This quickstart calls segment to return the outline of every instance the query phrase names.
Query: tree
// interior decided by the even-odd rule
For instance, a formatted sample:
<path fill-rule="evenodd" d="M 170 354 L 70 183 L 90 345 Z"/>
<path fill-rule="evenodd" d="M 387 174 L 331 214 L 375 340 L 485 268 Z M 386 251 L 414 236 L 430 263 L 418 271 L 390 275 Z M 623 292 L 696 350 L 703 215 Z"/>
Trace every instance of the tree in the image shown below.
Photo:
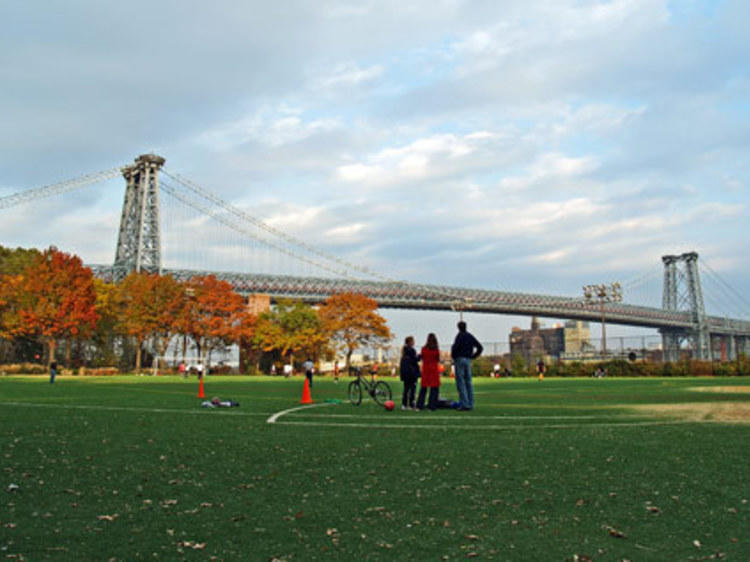
<path fill-rule="evenodd" d="M 116 345 L 121 337 L 120 330 L 121 314 L 122 310 L 119 286 L 100 279 L 94 279 L 94 284 L 96 296 L 96 310 L 98 318 L 97 325 L 90 342 L 92 347 L 95 364 L 111 366 L 118 364 L 118 355 L 115 351 Z"/>
<path fill-rule="evenodd" d="M 7 275 L 19 275 L 37 259 L 42 254 L 36 249 L 28 249 L 20 248 L 12 249 L 6 248 L 0 245 L 0 276 Z"/>
<path fill-rule="evenodd" d="M 191 278 L 186 284 L 186 304 L 178 318 L 178 323 L 181 333 L 185 334 L 194 341 L 198 350 L 198 358 L 205 356 L 210 357 L 211 351 L 236 342 L 245 337 L 251 337 L 255 319 L 247 311 L 244 299 L 234 291 L 229 283 L 217 279 L 212 275 Z"/>
<path fill-rule="evenodd" d="M 11 362 L 21 360 L 30 360 L 39 356 L 38 342 L 26 334 L 25 326 L 18 309 L 18 300 L 23 281 L 23 271 L 33 263 L 41 254 L 38 250 L 21 248 L 11 249 L 0 246 L 0 362 Z"/>
<path fill-rule="evenodd" d="M 315 358 L 319 356 L 328 339 L 322 331 L 320 320 L 314 309 L 300 301 L 281 299 L 274 308 L 261 314 L 258 319 L 253 339 L 253 343 L 265 352 L 278 351 L 282 357 L 288 357 L 293 361 L 294 354 L 302 354 Z"/>
<path fill-rule="evenodd" d="M 349 368 L 352 353 L 361 346 L 384 344 L 391 338 L 391 334 L 384 318 L 377 313 L 377 303 L 372 299 L 358 293 L 341 293 L 330 296 L 320 308 L 318 312 L 325 333 L 336 349 L 342 349 L 346 354 L 345 369 Z"/>
<path fill-rule="evenodd" d="M 143 344 L 149 339 L 153 340 L 155 350 L 160 354 L 164 353 L 178 326 L 178 319 L 185 304 L 184 288 L 170 276 L 132 272 L 122 282 L 119 288 L 122 311 L 121 329 L 136 340 L 136 371 L 140 370 Z"/>
<path fill-rule="evenodd" d="M 95 308 L 96 298 L 92 271 L 88 268 L 84 267 L 80 259 L 51 247 L 32 260 L 32 263 L 25 268 L 18 283 L 16 304 L 18 317 L 23 324 L 15 326 L 16 333 L 25 333 L 39 338 L 48 348 L 48 362 L 54 361 L 55 357 L 56 340 L 60 338 L 71 338 L 92 332 L 96 325 L 97 317 Z"/>

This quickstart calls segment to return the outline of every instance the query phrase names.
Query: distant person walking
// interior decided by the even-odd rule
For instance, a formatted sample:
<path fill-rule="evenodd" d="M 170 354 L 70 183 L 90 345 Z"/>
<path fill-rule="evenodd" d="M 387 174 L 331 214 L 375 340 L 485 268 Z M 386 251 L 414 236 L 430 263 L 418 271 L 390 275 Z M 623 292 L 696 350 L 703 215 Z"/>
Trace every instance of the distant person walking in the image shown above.
<path fill-rule="evenodd" d="M 459 397 L 459 405 L 458 409 L 466 411 L 473 410 L 474 406 L 474 397 L 472 380 L 471 361 L 481 355 L 483 347 L 473 335 L 467 331 L 467 326 L 464 321 L 460 321 L 457 325 L 458 331 L 451 349 L 451 355 L 455 363 L 456 369 L 455 377 L 457 389 Z"/>
<path fill-rule="evenodd" d="M 433 411 L 437 408 L 438 402 L 440 382 L 439 359 L 440 359 L 438 342 L 434 333 L 430 333 L 427 338 L 425 345 L 421 350 L 422 370 L 421 384 L 416 406 L 417 410 L 422 410 L 424 406 L 426 392 L 429 388 L 428 408 Z"/>
<path fill-rule="evenodd" d="M 57 363 L 53 360 L 50 364 L 50 384 L 52 384 L 55 382 L 55 378 L 57 373 Z"/>
<path fill-rule="evenodd" d="M 418 363 L 420 358 L 417 354 L 414 345 L 415 341 L 413 336 L 409 336 L 405 338 L 402 350 L 400 364 L 400 378 L 404 386 L 402 396 L 402 411 L 408 408 L 415 409 L 415 399 L 417 382 L 420 376 L 420 371 Z"/>
<path fill-rule="evenodd" d="M 309 387 L 312 388 L 313 384 L 314 363 L 310 358 L 306 358 L 308 359 L 303 363 L 303 368 L 305 372 L 305 375 L 309 383 Z"/>
<path fill-rule="evenodd" d="M 542 361 L 541 357 L 537 363 L 538 380 L 541 382 L 544 380 L 544 375 L 546 371 L 546 366 L 543 360 Z"/>

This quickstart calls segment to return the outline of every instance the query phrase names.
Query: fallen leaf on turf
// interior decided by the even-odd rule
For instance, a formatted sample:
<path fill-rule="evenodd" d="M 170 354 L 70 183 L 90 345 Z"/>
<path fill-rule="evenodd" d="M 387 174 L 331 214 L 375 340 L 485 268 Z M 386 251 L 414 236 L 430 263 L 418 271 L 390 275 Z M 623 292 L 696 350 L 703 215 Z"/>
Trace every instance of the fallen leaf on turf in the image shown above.
<path fill-rule="evenodd" d="M 623 532 L 616 529 L 612 527 L 607 526 L 605 527 L 607 530 L 609 535 L 615 538 L 625 538 L 626 536 Z"/>
<path fill-rule="evenodd" d="M 661 513 L 661 509 L 656 506 L 647 506 L 646 508 L 649 512 L 659 514 L 657 513 Z"/>
<path fill-rule="evenodd" d="M 190 541 L 181 541 L 177 543 L 178 547 L 182 547 L 189 548 L 196 550 L 201 550 L 206 547 L 206 543 L 201 543 Z"/>
<path fill-rule="evenodd" d="M 470 535 L 465 535 L 465 538 L 468 540 L 479 540 L 479 536 L 472 534 L 468 534 Z"/>
<path fill-rule="evenodd" d="M 691 543 L 697 548 L 700 548 L 702 545 L 700 541 L 699 540 L 695 540 Z"/>
<path fill-rule="evenodd" d="M 119 516 L 119 514 L 108 515 L 104 514 L 106 515 L 101 515 L 97 516 L 98 521 L 99 520 L 108 521 L 115 521 Z"/>

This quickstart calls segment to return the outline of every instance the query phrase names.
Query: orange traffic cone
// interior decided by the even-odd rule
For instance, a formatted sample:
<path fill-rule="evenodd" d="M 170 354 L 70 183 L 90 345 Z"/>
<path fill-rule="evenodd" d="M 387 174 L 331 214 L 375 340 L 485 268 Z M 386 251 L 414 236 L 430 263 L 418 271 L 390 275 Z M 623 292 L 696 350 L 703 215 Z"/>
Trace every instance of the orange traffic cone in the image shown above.
<path fill-rule="evenodd" d="M 309 381 L 307 378 L 305 378 L 302 398 L 300 404 L 311 404 L 313 403 L 310 390 Z"/>
<path fill-rule="evenodd" d="M 204 388 L 203 378 L 199 376 L 199 387 L 198 396 L 199 398 L 203 398 L 205 397 Z"/>

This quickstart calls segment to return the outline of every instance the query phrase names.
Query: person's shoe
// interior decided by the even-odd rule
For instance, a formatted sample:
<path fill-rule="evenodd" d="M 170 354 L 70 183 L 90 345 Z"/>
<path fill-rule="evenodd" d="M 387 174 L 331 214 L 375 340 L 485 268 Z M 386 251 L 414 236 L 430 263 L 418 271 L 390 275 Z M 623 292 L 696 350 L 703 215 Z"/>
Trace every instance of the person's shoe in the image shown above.
<path fill-rule="evenodd" d="M 402 405 L 401 408 L 402 411 L 406 411 L 407 409 L 408 408 L 404 405 Z"/>

